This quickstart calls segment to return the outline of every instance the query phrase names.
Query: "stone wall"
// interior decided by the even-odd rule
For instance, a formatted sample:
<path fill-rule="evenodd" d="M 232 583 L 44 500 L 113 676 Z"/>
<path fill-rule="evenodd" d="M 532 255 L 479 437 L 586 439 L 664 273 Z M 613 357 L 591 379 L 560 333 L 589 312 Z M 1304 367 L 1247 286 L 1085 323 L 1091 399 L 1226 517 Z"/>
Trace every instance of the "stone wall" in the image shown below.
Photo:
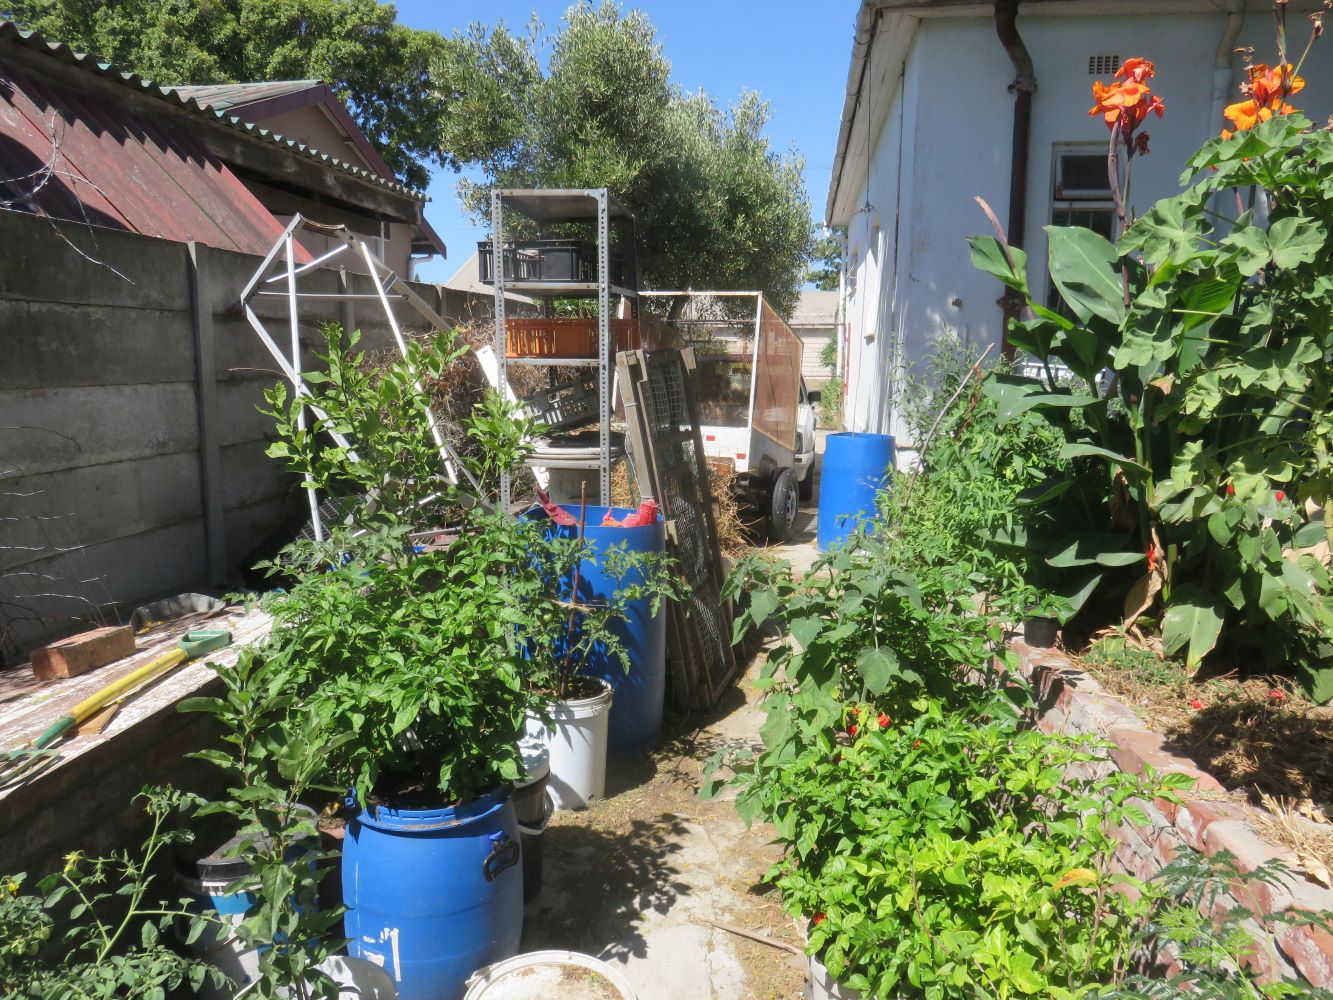
<path fill-rule="evenodd" d="M 1147 827 L 1125 827 L 1116 832 L 1121 844 L 1116 857 L 1124 871 L 1148 880 L 1172 860 L 1182 844 L 1211 855 L 1228 850 L 1246 871 L 1278 857 L 1290 864 L 1291 855 L 1262 838 L 1249 820 L 1258 810 L 1228 799 L 1222 786 L 1187 760 L 1170 752 L 1161 736 L 1151 731 L 1135 713 L 1055 650 L 1032 648 L 1017 640 L 1013 644 L 1022 670 L 1039 691 L 1041 710 L 1039 725 L 1044 731 L 1095 735 L 1113 743 L 1106 766 L 1141 775 L 1146 765 L 1161 773 L 1178 772 L 1196 779 L 1193 791 L 1182 794 L 1180 806 L 1158 799 L 1143 804 L 1151 822 Z M 1277 939 L 1279 970 L 1283 975 L 1297 975 L 1314 986 L 1333 989 L 1333 935 L 1314 927 L 1286 927 Z M 1279 888 L 1252 884 L 1234 902 L 1255 913 L 1273 913 L 1293 908 L 1333 912 L 1333 893 L 1296 874 Z M 1266 968 L 1269 960 L 1261 956 L 1256 964 Z"/>

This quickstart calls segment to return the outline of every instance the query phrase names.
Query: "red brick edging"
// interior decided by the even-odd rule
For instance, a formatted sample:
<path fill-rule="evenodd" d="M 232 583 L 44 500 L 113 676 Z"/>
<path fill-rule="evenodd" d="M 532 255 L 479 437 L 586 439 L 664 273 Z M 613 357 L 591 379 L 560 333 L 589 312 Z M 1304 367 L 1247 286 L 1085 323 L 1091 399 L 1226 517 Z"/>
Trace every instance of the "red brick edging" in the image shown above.
<path fill-rule="evenodd" d="M 1188 761 L 1167 751 L 1162 737 L 1149 729 L 1140 717 L 1057 650 L 1033 648 L 1016 639 L 1011 644 L 1024 675 L 1034 684 L 1039 698 L 1038 726 L 1045 731 L 1095 735 L 1115 744 L 1104 767 L 1114 767 L 1140 775 L 1147 764 L 1160 773 L 1177 772 L 1194 778 L 1197 792 L 1223 793 L 1222 785 Z M 1127 872 L 1147 880 L 1172 859 L 1180 843 L 1210 855 L 1229 850 L 1245 871 L 1277 857 L 1291 863 L 1292 855 L 1260 837 L 1249 819 L 1260 810 L 1246 805 L 1184 795 L 1181 806 L 1158 799 L 1143 804 L 1151 822 L 1147 827 L 1122 827 L 1116 834 L 1122 844 L 1115 857 Z M 1278 971 L 1285 975 L 1297 974 L 1313 986 L 1333 989 L 1333 935 L 1316 927 L 1285 927 L 1278 936 Z M 1276 888 L 1253 883 L 1239 902 L 1254 913 L 1272 913 L 1294 908 L 1316 911 L 1333 911 L 1333 893 L 1293 873 L 1293 879 Z M 1255 965 L 1273 972 L 1268 956 L 1258 956 Z"/>

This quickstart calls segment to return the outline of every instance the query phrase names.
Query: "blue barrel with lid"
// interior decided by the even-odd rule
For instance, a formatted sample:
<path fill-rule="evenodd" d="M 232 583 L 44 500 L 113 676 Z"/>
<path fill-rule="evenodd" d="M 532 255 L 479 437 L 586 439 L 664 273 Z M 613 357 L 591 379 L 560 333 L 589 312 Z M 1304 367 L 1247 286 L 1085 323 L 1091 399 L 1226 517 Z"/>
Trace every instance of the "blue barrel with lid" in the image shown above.
<path fill-rule="evenodd" d="M 823 553 L 840 546 L 859 526 L 868 525 L 877 517 L 877 494 L 890 482 L 895 460 L 895 444 L 892 435 L 847 432 L 831 434 L 827 437 L 821 465 L 817 536 L 817 548 Z"/>
<path fill-rule="evenodd" d="M 522 929 L 523 891 L 519 831 L 509 785 L 461 806 L 426 809 L 375 807 L 365 809 L 348 824 L 343 847 L 342 872 L 349 954 L 382 966 L 395 981 L 401 1000 L 457 1000 L 464 995 L 466 980 L 477 968 L 517 954 Z"/>

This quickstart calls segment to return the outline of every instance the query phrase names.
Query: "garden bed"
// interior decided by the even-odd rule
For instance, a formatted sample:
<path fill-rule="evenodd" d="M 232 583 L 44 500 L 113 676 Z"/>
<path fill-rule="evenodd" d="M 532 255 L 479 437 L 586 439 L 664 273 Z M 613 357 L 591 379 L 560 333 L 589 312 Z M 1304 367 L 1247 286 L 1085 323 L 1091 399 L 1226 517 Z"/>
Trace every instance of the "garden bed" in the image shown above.
<path fill-rule="evenodd" d="M 1262 807 L 1268 815 L 1258 821 L 1270 839 L 1325 870 L 1314 879 L 1328 886 L 1327 872 L 1333 871 L 1333 705 L 1316 706 L 1288 681 L 1267 677 L 1237 678 L 1234 673 L 1193 680 L 1181 665 L 1165 661 L 1152 652 L 1102 641 L 1081 657 L 1078 664 L 1139 714 L 1150 727 L 1164 735 L 1168 747 L 1212 776 L 1237 798 Z"/>
<path fill-rule="evenodd" d="M 1182 844 L 1211 856 L 1227 850 L 1243 870 L 1252 871 L 1277 858 L 1291 868 L 1292 878 L 1276 886 L 1253 883 L 1245 898 L 1232 902 L 1258 913 L 1272 913 L 1294 908 L 1317 911 L 1333 909 L 1333 891 L 1316 883 L 1311 864 L 1303 863 L 1297 852 L 1272 841 L 1265 834 L 1281 825 L 1281 817 L 1245 802 L 1243 796 L 1231 793 L 1219 780 L 1179 754 L 1183 748 L 1153 730 L 1146 721 L 1066 655 L 1056 650 L 1036 649 L 1016 640 L 1012 645 L 1024 674 L 1034 682 L 1040 695 L 1039 726 L 1043 731 L 1094 734 L 1113 743 L 1109 765 L 1131 773 L 1142 773 L 1147 766 L 1161 773 L 1183 773 L 1196 781 L 1179 806 L 1159 799 L 1145 804 L 1150 823 L 1145 827 L 1120 828 L 1116 835 L 1122 846 L 1115 857 L 1129 874 L 1150 879 L 1174 858 Z M 1276 962 L 1285 974 L 1298 973 L 1307 983 L 1325 988 L 1333 987 L 1333 935 L 1314 927 L 1287 927 L 1278 936 Z M 1268 964 L 1268 956 L 1259 956 L 1255 965 Z"/>

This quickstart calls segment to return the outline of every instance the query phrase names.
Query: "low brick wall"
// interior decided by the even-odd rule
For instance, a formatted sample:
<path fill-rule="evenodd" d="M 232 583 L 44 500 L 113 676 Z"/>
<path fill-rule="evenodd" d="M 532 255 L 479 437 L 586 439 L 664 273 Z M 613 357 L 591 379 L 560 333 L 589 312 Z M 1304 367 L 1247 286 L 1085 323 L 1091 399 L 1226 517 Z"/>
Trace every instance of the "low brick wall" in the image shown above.
<path fill-rule="evenodd" d="M 1056 650 L 1032 648 L 1017 640 L 1011 644 L 1024 672 L 1040 694 L 1039 726 L 1045 731 L 1096 735 L 1113 743 L 1106 766 L 1141 775 L 1145 764 L 1162 773 L 1178 771 L 1195 779 L 1195 794 L 1184 793 L 1181 806 L 1158 799 L 1143 804 L 1152 822 L 1146 827 L 1126 827 L 1116 832 L 1121 844 L 1116 860 L 1131 874 L 1147 880 L 1172 860 L 1182 843 L 1210 855 L 1226 850 L 1232 853 L 1246 871 L 1277 857 L 1291 864 L 1291 854 L 1263 839 L 1249 820 L 1257 811 L 1255 807 L 1222 800 L 1223 786 L 1189 762 L 1166 749 L 1163 738 L 1152 730 L 1129 708 Z M 1255 964 L 1268 973 L 1298 976 L 1314 986 L 1333 989 L 1333 935 L 1314 927 L 1288 927 L 1278 936 L 1278 970 L 1262 955 Z M 1293 872 L 1293 878 L 1278 888 L 1252 884 L 1237 903 L 1254 913 L 1272 913 L 1294 908 L 1333 912 L 1333 891 L 1323 889 Z"/>

